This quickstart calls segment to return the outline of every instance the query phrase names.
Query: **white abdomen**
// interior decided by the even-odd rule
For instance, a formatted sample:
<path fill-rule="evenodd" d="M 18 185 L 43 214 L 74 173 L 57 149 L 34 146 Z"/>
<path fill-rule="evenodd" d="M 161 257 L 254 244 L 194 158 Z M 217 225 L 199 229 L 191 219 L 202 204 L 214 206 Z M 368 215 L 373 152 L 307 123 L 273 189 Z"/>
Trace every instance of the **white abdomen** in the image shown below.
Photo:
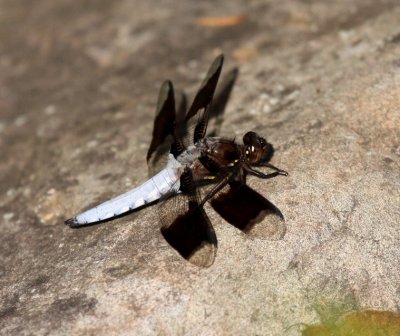
<path fill-rule="evenodd" d="M 179 181 L 181 173 L 181 169 L 174 167 L 167 167 L 140 186 L 101 204 L 78 215 L 66 221 L 65 223 L 71 226 L 78 226 L 82 224 L 88 224 L 108 219 L 122 214 L 159 199 L 163 196 L 169 193 L 178 193 L 180 185 Z"/>

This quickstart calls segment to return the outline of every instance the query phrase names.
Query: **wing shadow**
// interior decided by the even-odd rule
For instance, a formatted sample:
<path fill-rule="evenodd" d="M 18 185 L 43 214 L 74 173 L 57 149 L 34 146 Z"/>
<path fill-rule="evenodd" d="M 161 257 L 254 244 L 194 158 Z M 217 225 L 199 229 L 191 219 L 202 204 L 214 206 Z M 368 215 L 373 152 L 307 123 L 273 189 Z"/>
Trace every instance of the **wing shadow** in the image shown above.
<path fill-rule="evenodd" d="M 198 266 L 204 267 L 208 267 L 212 265 L 216 256 L 217 246 L 217 240 L 215 232 L 211 223 L 202 206 L 199 206 L 198 199 L 198 193 L 192 179 L 188 177 L 185 179 L 190 188 L 189 190 L 185 189 L 185 192 L 174 196 L 168 197 L 161 202 L 158 208 L 161 226 L 160 231 L 167 242 L 185 259 Z"/>
<path fill-rule="evenodd" d="M 222 82 L 217 89 L 217 91 L 212 103 L 211 108 L 210 115 L 210 119 L 214 121 L 213 129 L 208 132 L 208 136 L 219 136 L 220 132 L 223 121 L 223 117 L 224 113 L 235 83 L 237 79 L 239 72 L 238 68 L 234 68 L 226 75 L 224 77 Z"/>
<path fill-rule="evenodd" d="M 217 213 L 229 223 L 238 229 L 251 236 L 273 240 L 279 240 L 283 238 L 286 232 L 286 226 L 283 215 L 279 209 L 271 202 L 245 184 L 241 184 L 233 181 L 227 191 L 224 191 L 211 200 L 211 205 Z"/>

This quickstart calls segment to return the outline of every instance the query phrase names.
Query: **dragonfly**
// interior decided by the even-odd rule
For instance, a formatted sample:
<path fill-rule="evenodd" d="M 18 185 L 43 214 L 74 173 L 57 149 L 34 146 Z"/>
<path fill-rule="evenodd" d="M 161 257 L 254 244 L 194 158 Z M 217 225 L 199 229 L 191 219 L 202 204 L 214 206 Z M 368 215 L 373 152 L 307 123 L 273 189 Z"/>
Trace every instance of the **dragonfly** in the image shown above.
<path fill-rule="evenodd" d="M 146 157 L 151 177 L 141 185 L 129 191 L 81 213 L 65 221 L 67 225 L 74 228 L 111 219 L 159 202 L 158 209 L 161 233 L 169 244 L 184 258 L 197 266 L 210 267 L 215 260 L 218 243 L 214 229 L 204 207 L 207 202 L 226 221 L 244 233 L 262 238 L 270 237 L 278 232 L 281 239 L 286 229 L 283 216 L 277 207 L 247 185 L 247 176 L 253 176 L 263 179 L 269 179 L 279 176 L 288 176 L 287 172 L 274 166 L 269 162 L 273 153 L 273 146 L 254 131 L 245 132 L 242 143 L 237 143 L 235 139 L 214 135 L 207 135 L 209 120 L 216 116 L 213 101 L 225 57 L 221 55 L 214 60 L 208 71 L 187 112 L 184 103 L 177 107 L 172 81 L 165 81 L 161 87 L 158 100 L 151 141 Z M 259 170 L 260 166 L 271 170 L 267 175 Z"/>

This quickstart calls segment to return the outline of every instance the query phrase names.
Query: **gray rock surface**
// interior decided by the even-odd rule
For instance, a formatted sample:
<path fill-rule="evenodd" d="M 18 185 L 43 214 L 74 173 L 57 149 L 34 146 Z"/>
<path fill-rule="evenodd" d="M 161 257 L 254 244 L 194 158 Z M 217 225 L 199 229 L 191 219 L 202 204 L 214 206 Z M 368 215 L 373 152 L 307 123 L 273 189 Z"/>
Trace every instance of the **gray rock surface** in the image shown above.
<path fill-rule="evenodd" d="M 324 307 L 339 306 L 346 310 L 376 309 L 396 312 L 400 311 L 400 5 L 397 0 L 317 1 L 222 1 L 218 2 L 148 1 L 42 1 L 0 0 L 0 282 L 0 335 L 299 335 L 304 325 L 319 322 Z M 279 207 L 286 219 L 287 233 L 282 240 L 251 239 L 227 224 L 207 205 L 220 245 L 214 266 L 201 270 L 182 259 L 161 237 L 153 207 L 104 224 L 73 231 L 61 222 L 75 213 L 143 182 L 147 176 L 145 155 L 150 138 L 158 88 L 166 78 L 193 95 L 212 59 L 222 51 L 226 56 L 225 70 L 239 65 L 240 74 L 225 114 L 223 134 L 241 136 L 246 129 L 263 133 L 276 148 L 272 163 L 290 172 L 290 176 L 267 181 L 251 179 L 249 184 Z M 198 18 L 212 16 L 243 16 L 235 26 L 207 27 Z"/>

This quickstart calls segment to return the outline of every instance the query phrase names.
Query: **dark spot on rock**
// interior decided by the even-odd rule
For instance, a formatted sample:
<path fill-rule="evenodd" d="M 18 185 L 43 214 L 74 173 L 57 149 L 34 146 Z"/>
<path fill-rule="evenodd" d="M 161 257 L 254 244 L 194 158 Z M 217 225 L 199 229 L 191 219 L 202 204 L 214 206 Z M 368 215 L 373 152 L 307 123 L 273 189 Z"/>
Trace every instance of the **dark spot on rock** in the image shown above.
<path fill-rule="evenodd" d="M 27 287 L 28 292 L 30 292 L 34 289 L 36 292 L 43 293 L 47 290 L 47 288 L 46 284 L 49 282 L 50 278 L 49 276 L 45 275 L 40 275 L 30 282 L 28 282 Z"/>
<path fill-rule="evenodd" d="M 286 202 L 288 206 L 293 207 L 297 206 L 301 203 L 300 202 L 293 200 L 289 200 Z"/>
<path fill-rule="evenodd" d="M 386 164 L 390 164 L 394 162 L 391 158 L 387 157 L 386 156 L 383 160 Z"/>
<path fill-rule="evenodd" d="M 394 35 L 389 41 L 391 43 L 400 43 L 400 33 L 398 33 Z"/>
<path fill-rule="evenodd" d="M 293 270 L 298 268 L 300 263 L 299 260 L 295 259 L 293 259 L 289 262 L 288 267 L 288 269 Z"/>
<path fill-rule="evenodd" d="M 16 307 L 14 306 L 10 306 L 0 310 L 0 319 L 4 319 L 11 316 L 15 315 L 16 309 Z"/>
<path fill-rule="evenodd" d="M 7 296 L 7 293 L 5 297 L 1 297 L 0 302 L 0 320 L 10 318 L 8 317 L 15 316 L 17 313 L 17 309 L 19 301 L 19 296 L 16 292 Z"/>
<path fill-rule="evenodd" d="M 114 176 L 110 173 L 107 173 L 102 175 L 98 178 L 101 180 L 107 180 L 113 177 Z"/>
<path fill-rule="evenodd" d="M 80 314 L 87 314 L 93 312 L 94 309 L 98 301 L 94 298 L 89 298 L 84 294 L 78 294 L 80 295 L 73 296 L 69 298 L 59 299 L 54 301 L 51 305 L 47 311 L 47 313 L 53 317 L 58 320 L 62 318 L 63 320 L 67 317 L 71 317 L 76 316 Z"/>
<path fill-rule="evenodd" d="M 0 278 L 4 276 L 5 276 L 6 272 L 6 271 L 5 267 L 0 265 Z"/>
<path fill-rule="evenodd" d="M 114 278 L 122 278 L 130 274 L 134 273 L 135 270 L 136 269 L 127 265 L 119 265 L 117 266 L 108 268 L 103 271 L 104 273 L 105 274 L 110 276 Z"/>
<path fill-rule="evenodd" d="M 274 71 L 270 71 L 262 70 L 257 72 L 256 77 L 258 79 L 262 79 L 271 77 L 273 75 Z"/>
<path fill-rule="evenodd" d="M 31 284 L 33 288 L 34 287 L 41 286 L 45 284 L 49 281 L 49 276 L 45 275 L 39 275 L 38 277 L 33 280 Z"/>
<path fill-rule="evenodd" d="M 317 120 L 313 120 L 309 125 L 309 130 L 316 129 L 321 129 L 323 125 L 322 121 L 318 119 Z"/>

